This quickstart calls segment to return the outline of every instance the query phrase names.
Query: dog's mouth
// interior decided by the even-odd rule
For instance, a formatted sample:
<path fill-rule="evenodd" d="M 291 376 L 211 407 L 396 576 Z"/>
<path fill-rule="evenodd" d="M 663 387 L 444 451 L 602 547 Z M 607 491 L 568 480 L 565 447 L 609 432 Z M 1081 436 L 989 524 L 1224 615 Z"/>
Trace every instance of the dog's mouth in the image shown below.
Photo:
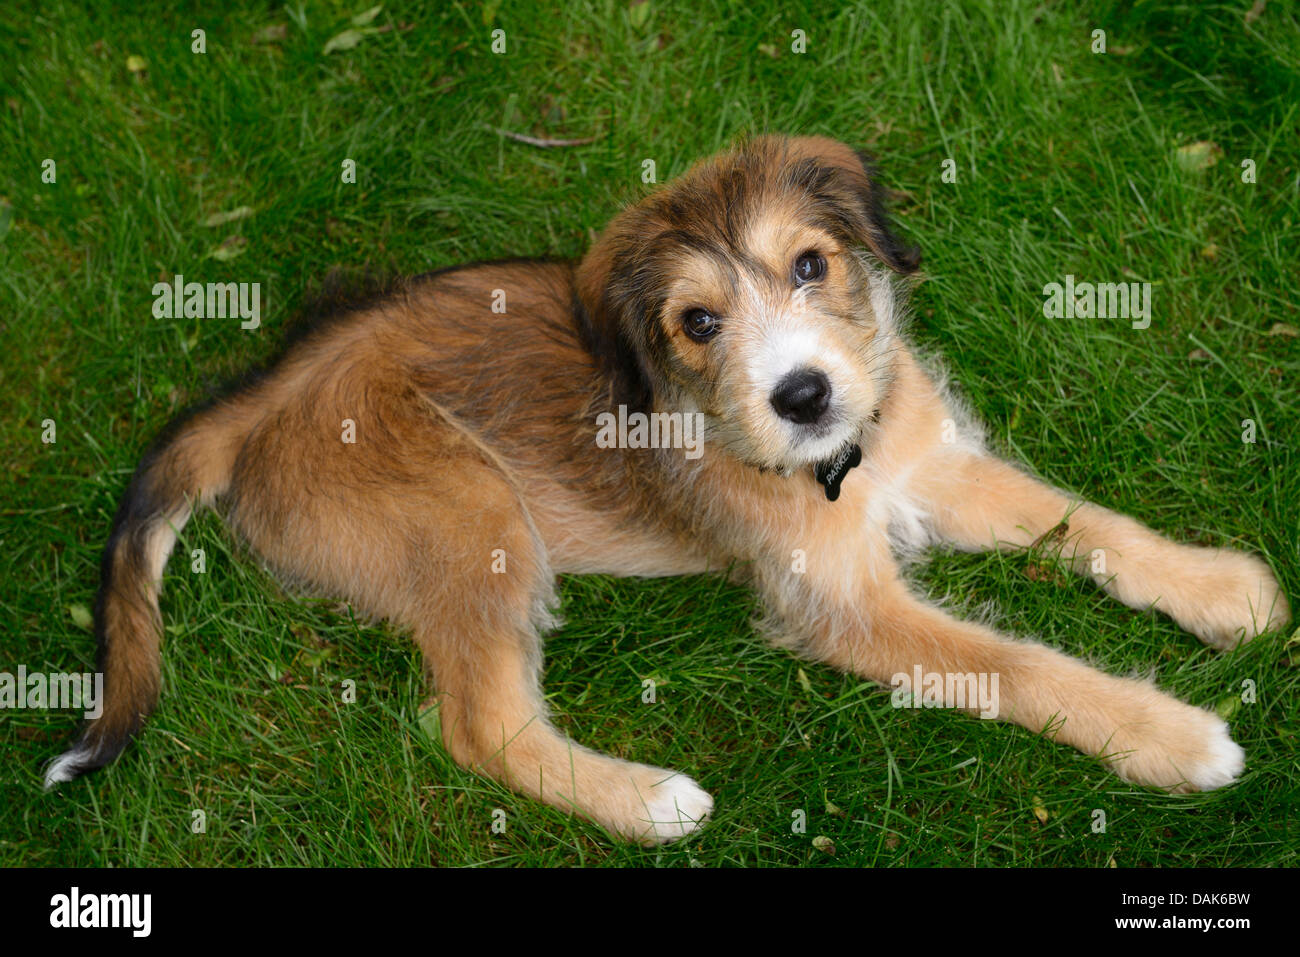
<path fill-rule="evenodd" d="M 822 485 L 830 501 L 835 501 L 839 494 L 839 485 L 850 470 L 862 463 L 863 451 L 871 446 L 880 416 L 880 409 L 876 408 L 863 417 L 850 419 L 841 412 L 823 421 L 786 429 L 781 450 L 764 454 L 754 447 L 749 432 L 738 429 L 730 433 L 731 440 L 722 442 L 734 456 L 762 473 L 774 473 L 788 478 L 811 468 L 816 481 Z M 715 438 L 721 438 L 725 432 L 714 432 Z M 715 428 L 722 423 L 715 418 Z"/>
<path fill-rule="evenodd" d="M 819 422 L 795 426 L 790 437 L 790 450 L 803 464 L 810 463 L 815 464 L 833 460 L 852 445 L 860 445 L 879 420 L 879 408 L 862 417 L 851 417 L 838 410 Z"/>

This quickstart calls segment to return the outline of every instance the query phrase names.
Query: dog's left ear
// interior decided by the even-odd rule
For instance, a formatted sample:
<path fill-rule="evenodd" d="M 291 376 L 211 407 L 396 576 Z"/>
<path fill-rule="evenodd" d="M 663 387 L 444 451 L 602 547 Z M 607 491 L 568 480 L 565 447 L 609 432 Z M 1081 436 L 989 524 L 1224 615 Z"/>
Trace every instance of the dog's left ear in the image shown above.
<path fill-rule="evenodd" d="M 826 137 L 798 137 L 785 140 L 790 157 L 798 163 L 810 161 L 824 175 L 818 176 L 817 192 L 830 203 L 843 228 L 858 242 L 867 247 L 881 262 L 903 275 L 914 273 L 920 266 L 921 256 L 919 248 L 904 242 L 894 233 L 883 203 L 882 190 L 876 181 L 875 165 L 866 153 L 854 150 L 845 144 Z"/>

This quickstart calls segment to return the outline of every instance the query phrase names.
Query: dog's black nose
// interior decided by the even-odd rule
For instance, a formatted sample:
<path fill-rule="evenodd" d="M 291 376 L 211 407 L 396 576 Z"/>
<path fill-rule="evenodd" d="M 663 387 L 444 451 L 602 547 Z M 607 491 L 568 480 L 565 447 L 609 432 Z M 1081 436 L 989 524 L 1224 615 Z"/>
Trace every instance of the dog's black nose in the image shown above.
<path fill-rule="evenodd" d="M 831 385 L 825 374 L 816 369 L 801 369 L 787 375 L 771 393 L 770 400 L 773 407 L 781 417 L 799 424 L 811 424 L 819 420 L 828 408 L 831 392 Z"/>

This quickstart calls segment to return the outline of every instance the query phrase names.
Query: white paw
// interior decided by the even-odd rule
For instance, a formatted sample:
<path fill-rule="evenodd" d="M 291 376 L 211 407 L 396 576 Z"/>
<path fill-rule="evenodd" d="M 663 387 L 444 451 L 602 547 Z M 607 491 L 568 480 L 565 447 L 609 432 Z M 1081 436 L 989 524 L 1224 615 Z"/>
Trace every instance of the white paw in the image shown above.
<path fill-rule="evenodd" d="M 682 838 L 700 829 L 713 811 L 713 799 L 688 776 L 677 774 L 653 786 L 645 797 L 645 806 L 641 821 L 648 825 L 643 832 L 642 839 L 649 843 L 664 843 Z"/>
<path fill-rule="evenodd" d="M 1111 738 L 1112 767 L 1127 780 L 1177 793 L 1213 790 L 1233 783 L 1244 770 L 1245 752 L 1230 737 L 1228 725 L 1215 713 L 1158 694 L 1126 716 L 1125 727 Z"/>
<path fill-rule="evenodd" d="M 1191 767 L 1182 769 L 1187 779 L 1185 789 L 1200 791 L 1211 790 L 1232 783 L 1244 770 L 1245 751 L 1231 739 L 1227 723 L 1217 720 L 1206 742 L 1204 756 Z"/>

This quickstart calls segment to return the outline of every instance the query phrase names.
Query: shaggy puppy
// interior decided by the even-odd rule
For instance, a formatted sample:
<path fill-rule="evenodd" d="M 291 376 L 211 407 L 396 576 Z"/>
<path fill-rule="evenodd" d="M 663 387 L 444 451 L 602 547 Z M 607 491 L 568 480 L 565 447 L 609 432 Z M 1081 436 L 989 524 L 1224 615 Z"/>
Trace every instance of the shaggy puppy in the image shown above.
<path fill-rule="evenodd" d="M 1267 565 L 1246 553 L 1173 544 L 1134 521 L 1045 485 L 985 452 L 979 432 L 901 338 L 898 276 L 916 271 L 919 256 L 891 235 L 871 172 L 850 148 L 828 139 L 760 137 L 707 161 L 617 216 L 581 262 L 515 261 L 460 267 L 417 279 L 381 301 L 313 331 L 258 380 L 176 424 L 142 462 L 125 495 L 104 555 L 96 624 L 106 688 L 103 713 L 47 771 L 50 784 L 104 765 L 117 756 L 154 706 L 159 688 L 159 580 L 178 533 L 197 506 L 220 506 L 230 526 L 281 575 L 411 630 L 440 696 L 443 742 L 456 760 L 632 840 L 665 841 L 694 831 L 712 810 L 712 799 L 688 776 L 595 753 L 568 740 L 549 723 L 539 685 L 542 634 L 551 626 L 557 572 L 659 577 L 736 568 L 762 594 L 765 633 L 794 652 L 943 704 L 1012 720 L 1103 759 L 1126 780 L 1177 791 L 1227 785 L 1243 768 L 1243 754 L 1218 716 L 1165 695 L 1151 683 L 1107 675 L 1054 650 L 951 617 L 913 595 L 900 574 L 897 555 L 940 540 L 964 549 L 1023 548 L 1054 532 L 1066 543 L 1064 560 L 1132 608 L 1157 607 L 1208 644 L 1225 649 L 1288 620 L 1288 605 Z M 970 678 L 991 678 L 996 700 L 972 701 Z"/>

